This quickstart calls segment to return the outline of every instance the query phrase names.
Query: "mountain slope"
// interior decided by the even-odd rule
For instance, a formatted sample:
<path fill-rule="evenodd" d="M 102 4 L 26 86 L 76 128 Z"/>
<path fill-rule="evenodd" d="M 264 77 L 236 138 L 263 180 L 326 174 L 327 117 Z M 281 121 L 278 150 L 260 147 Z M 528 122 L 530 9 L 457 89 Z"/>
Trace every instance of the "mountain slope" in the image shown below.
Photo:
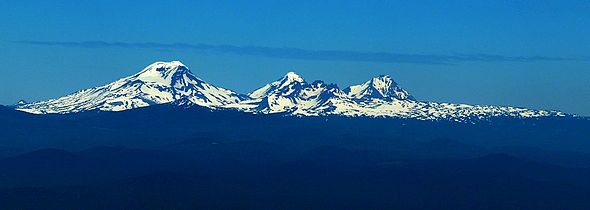
<path fill-rule="evenodd" d="M 304 79 L 298 75 L 294 72 L 288 72 L 284 77 L 278 80 L 268 84 L 248 94 L 248 96 L 254 99 L 259 99 L 264 97 L 268 95 L 277 90 L 286 88 L 291 86 L 295 84 L 299 84 L 304 83 Z"/>
<path fill-rule="evenodd" d="M 173 102 L 180 99 L 186 99 L 197 105 L 214 108 L 229 104 L 238 102 L 246 97 L 229 90 L 217 87 L 207 83 L 193 75 L 191 71 L 185 65 L 178 61 L 170 62 L 157 62 L 150 65 L 138 73 L 103 86 L 83 90 L 60 98 L 17 106 L 18 110 L 34 113 L 65 113 L 86 111 L 90 110 L 115 111 L 119 111 L 148 106 L 155 104 L 161 104 Z"/>
<path fill-rule="evenodd" d="M 408 99 L 410 100 L 414 100 L 414 97 L 410 95 L 407 91 L 399 87 L 397 83 L 388 75 L 381 75 L 370 80 L 362 84 L 358 85 L 354 85 L 349 87 L 344 90 L 348 95 L 350 97 L 354 99 L 368 99 L 377 98 L 393 100 L 394 99 L 404 100 Z"/>
<path fill-rule="evenodd" d="M 427 120 L 436 120 L 443 119 L 459 121 L 464 121 L 472 119 L 479 119 L 504 116 L 509 117 L 528 117 L 563 116 L 565 113 L 540 110 L 534 110 L 512 107 L 490 106 L 483 106 L 459 104 L 428 102 L 419 101 L 402 88 L 388 75 L 381 75 L 359 85 L 354 85 L 342 90 L 333 84 L 327 84 L 321 81 L 316 81 L 310 84 L 297 74 L 290 72 L 282 78 L 257 89 L 248 95 L 255 100 L 241 102 L 252 106 L 246 111 L 266 113 L 285 113 L 290 115 L 309 116 L 340 115 L 354 117 L 358 116 L 411 118 Z"/>
<path fill-rule="evenodd" d="M 334 106 L 330 105 L 340 98 L 346 98 L 346 94 L 339 89 L 335 84 L 327 84 L 321 81 L 316 81 L 312 83 L 308 83 L 300 76 L 293 72 L 289 72 L 282 78 L 266 85 L 248 94 L 253 100 L 242 102 L 253 105 L 249 111 L 267 114 L 278 113 L 290 113 L 298 115 L 319 115 L 328 111 Z"/>
<path fill-rule="evenodd" d="M 270 114 L 280 114 L 302 116 L 314 116 L 337 115 L 353 117 L 363 116 L 368 117 L 385 117 L 408 118 L 427 120 L 442 120 L 465 121 L 497 117 L 511 117 L 522 118 L 527 117 L 566 116 L 560 112 L 500 106 L 485 106 L 417 101 L 408 91 L 401 88 L 389 75 L 382 75 L 371 79 L 361 84 L 348 87 L 343 90 L 334 84 L 328 84 L 318 80 L 311 83 L 306 82 L 302 77 L 293 72 L 289 72 L 283 77 L 245 95 L 209 84 L 198 78 L 183 64 L 178 61 L 170 62 L 155 62 L 138 73 L 103 86 L 84 90 L 56 99 L 32 103 L 23 102 L 16 105 L 16 109 L 27 112 L 40 114 L 47 113 L 69 113 L 93 110 L 112 111 L 120 111 L 153 105 L 170 103 L 179 106 L 191 106 L 195 105 L 215 109 L 234 109 L 251 113 Z"/>

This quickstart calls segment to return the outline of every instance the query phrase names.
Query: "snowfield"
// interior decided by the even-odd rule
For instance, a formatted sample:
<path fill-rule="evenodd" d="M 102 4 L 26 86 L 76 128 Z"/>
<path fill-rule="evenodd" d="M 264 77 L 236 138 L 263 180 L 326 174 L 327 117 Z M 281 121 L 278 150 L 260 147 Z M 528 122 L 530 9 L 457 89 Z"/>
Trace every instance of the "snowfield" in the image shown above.
<path fill-rule="evenodd" d="M 107 85 L 83 90 L 60 98 L 31 103 L 20 103 L 15 106 L 17 110 L 38 114 L 56 113 L 61 114 L 94 110 L 109 111 L 120 111 L 160 104 L 172 103 L 183 106 L 199 106 L 215 109 L 232 109 L 259 114 L 271 114 L 282 113 L 287 115 L 312 116 L 339 115 L 353 117 L 386 117 L 411 118 L 425 120 L 444 120 L 464 121 L 468 119 L 484 119 L 492 117 L 514 117 L 521 118 L 559 116 L 566 116 L 566 114 L 558 111 L 534 110 L 522 108 L 498 106 L 485 106 L 417 101 L 408 91 L 401 88 L 390 76 L 384 75 L 373 78 L 362 84 L 340 89 L 336 84 L 327 84 L 321 81 L 307 82 L 300 76 L 293 72 L 289 72 L 283 77 L 245 95 L 207 83 L 193 74 L 187 66 L 178 61 L 153 63 L 134 75 L 120 79 Z"/>

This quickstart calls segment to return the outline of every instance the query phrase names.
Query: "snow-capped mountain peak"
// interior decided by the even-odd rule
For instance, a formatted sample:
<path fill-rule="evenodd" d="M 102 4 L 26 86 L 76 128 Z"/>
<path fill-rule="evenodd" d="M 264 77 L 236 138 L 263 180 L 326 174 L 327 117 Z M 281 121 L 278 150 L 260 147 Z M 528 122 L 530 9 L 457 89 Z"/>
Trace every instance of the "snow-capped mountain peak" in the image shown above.
<path fill-rule="evenodd" d="M 249 97 L 255 99 L 259 99 L 269 95 L 271 93 L 277 90 L 279 90 L 295 86 L 300 86 L 305 83 L 306 83 L 304 79 L 296 73 L 294 72 L 288 72 L 286 75 L 281 78 L 262 87 L 248 94 Z"/>
<path fill-rule="evenodd" d="M 414 97 L 410 95 L 407 91 L 398 86 L 398 84 L 388 75 L 380 75 L 362 84 L 358 85 L 354 85 L 349 87 L 344 90 L 351 98 L 358 99 L 371 99 L 375 98 L 386 99 L 410 100 L 414 100 Z"/>
<path fill-rule="evenodd" d="M 164 85 L 171 84 L 173 78 L 176 74 L 176 78 L 177 77 L 184 74 L 192 74 L 188 67 L 179 61 L 174 61 L 170 62 L 156 62 L 150 65 L 135 75 L 136 79 L 146 82 L 159 83 Z"/>
<path fill-rule="evenodd" d="M 296 73 L 291 71 L 292 72 L 288 72 L 282 79 L 281 82 L 281 86 L 283 86 L 283 87 L 293 83 L 302 83 L 306 81 L 300 76 Z"/>
<path fill-rule="evenodd" d="M 63 113 L 78 112 L 98 109 L 104 111 L 119 111 L 159 104 L 170 103 L 180 99 L 187 99 L 197 105 L 213 108 L 236 103 L 247 97 L 226 89 L 217 87 L 208 83 L 194 76 L 187 66 L 178 61 L 170 62 L 156 62 L 148 66 L 138 73 L 128 77 L 123 78 L 103 86 L 83 90 L 60 98 L 23 105 L 16 107 L 20 110 L 35 113 Z"/>
<path fill-rule="evenodd" d="M 359 85 L 353 85 L 341 91 L 336 84 L 328 84 L 318 80 L 308 84 L 301 76 L 292 72 L 252 92 L 247 96 L 236 93 L 230 90 L 214 86 L 196 77 L 187 66 L 178 61 L 171 62 L 155 62 L 137 73 L 102 86 L 86 89 L 60 98 L 31 103 L 22 102 L 14 106 L 19 110 L 34 113 L 68 113 L 92 110 L 119 111 L 165 103 L 180 106 L 191 106 L 196 105 L 211 108 L 236 109 L 241 111 L 265 114 L 279 113 L 301 116 L 315 116 L 336 115 L 354 117 L 360 116 L 373 117 L 392 117 L 428 120 L 438 120 L 442 119 L 460 121 L 464 121 L 494 117 L 530 117 L 567 116 L 561 112 L 529 109 L 512 107 L 486 106 L 417 101 L 388 75 L 377 76 Z"/>

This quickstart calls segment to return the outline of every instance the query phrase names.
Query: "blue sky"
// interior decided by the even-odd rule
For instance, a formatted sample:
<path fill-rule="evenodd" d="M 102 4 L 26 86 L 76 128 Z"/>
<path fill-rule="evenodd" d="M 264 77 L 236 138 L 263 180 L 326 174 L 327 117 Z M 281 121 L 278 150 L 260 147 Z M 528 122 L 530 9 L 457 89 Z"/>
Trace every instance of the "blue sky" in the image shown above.
<path fill-rule="evenodd" d="M 89 2 L 69 1 L 0 1 L 0 63 L 0 104 L 11 104 L 21 99 L 32 101 L 48 99 L 86 88 L 104 84 L 134 73 L 151 63 L 160 60 L 181 60 L 198 76 L 213 84 L 245 93 L 280 77 L 288 71 L 295 71 L 310 81 L 320 79 L 344 87 L 362 82 L 380 74 L 389 74 L 404 88 L 421 100 L 477 104 L 506 105 L 559 110 L 590 116 L 590 1 L 307 1 L 117 1 L 109 0 Z"/>

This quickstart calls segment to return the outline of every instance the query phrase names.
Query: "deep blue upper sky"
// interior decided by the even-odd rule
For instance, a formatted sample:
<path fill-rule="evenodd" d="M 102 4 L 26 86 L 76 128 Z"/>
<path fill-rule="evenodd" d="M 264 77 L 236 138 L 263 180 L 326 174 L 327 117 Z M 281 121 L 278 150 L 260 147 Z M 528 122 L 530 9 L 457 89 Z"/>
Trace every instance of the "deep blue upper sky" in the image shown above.
<path fill-rule="evenodd" d="M 0 104 L 11 104 L 21 99 L 32 101 L 48 99 L 86 88 L 104 84 L 134 73 L 156 60 L 181 60 L 199 77 L 213 84 L 245 93 L 280 77 L 288 71 L 295 71 L 310 81 L 318 79 L 337 84 L 342 87 L 363 82 L 376 75 L 389 74 L 404 88 L 421 100 L 516 106 L 559 110 L 590 116 L 590 1 L 383 1 L 155 1 L 123 1 L 107 0 L 90 2 L 53 0 L 25 1 L 0 1 L 0 71 Z"/>

